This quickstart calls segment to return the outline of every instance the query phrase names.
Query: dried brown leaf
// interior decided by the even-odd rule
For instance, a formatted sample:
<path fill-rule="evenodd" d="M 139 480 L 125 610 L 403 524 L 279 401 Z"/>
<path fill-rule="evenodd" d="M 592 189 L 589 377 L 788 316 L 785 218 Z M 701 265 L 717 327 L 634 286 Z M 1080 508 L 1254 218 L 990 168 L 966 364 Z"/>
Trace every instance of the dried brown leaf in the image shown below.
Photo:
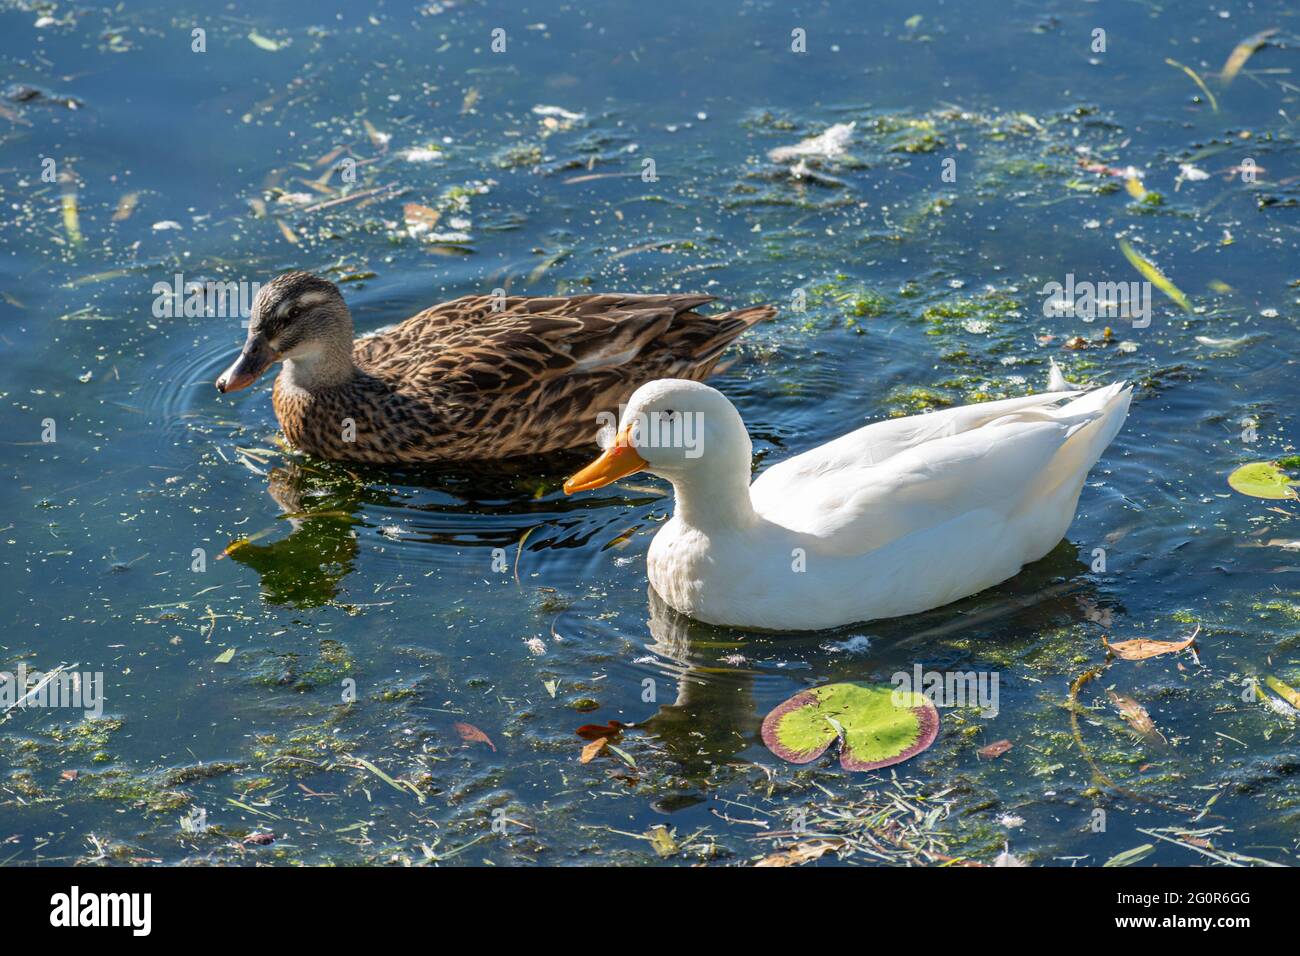
<path fill-rule="evenodd" d="M 483 731 L 471 724 L 461 722 L 457 722 L 453 725 L 463 741 L 467 743 L 477 742 L 486 744 L 494 753 L 497 749 L 491 740 Z"/>
<path fill-rule="evenodd" d="M 432 228 L 438 223 L 441 214 L 435 209 L 416 203 L 407 203 L 403 205 L 404 220 L 408 226 L 421 226 L 427 228 Z"/>
<path fill-rule="evenodd" d="M 581 753 L 580 762 L 585 765 L 590 762 L 603 751 L 608 746 L 609 738 L 605 737 L 600 737 L 584 746 Z"/>
<path fill-rule="evenodd" d="M 1147 710 L 1134 699 L 1111 690 L 1107 692 L 1122 717 L 1134 731 L 1144 738 L 1157 738 L 1164 740 L 1163 736 L 1156 728 Z"/>
<path fill-rule="evenodd" d="M 617 738 L 628 725 L 616 720 L 610 720 L 606 725 L 588 724 L 580 726 L 576 731 L 578 736 L 590 741 L 602 738 Z"/>
<path fill-rule="evenodd" d="M 1181 641 L 1164 641 L 1142 638 L 1110 644 L 1103 636 L 1103 643 L 1109 652 L 1122 659 L 1131 661 L 1148 659 L 1159 655 L 1178 652 L 1191 646 L 1201 630 L 1198 626 L 1191 636 Z"/>
<path fill-rule="evenodd" d="M 995 759 L 1010 750 L 1013 746 L 1009 740 L 1004 739 L 995 742 L 979 749 L 977 753 L 980 758 L 987 759 Z"/>
<path fill-rule="evenodd" d="M 828 852 L 839 849 L 843 845 L 843 841 L 835 840 L 812 840 L 797 844 L 771 854 L 755 864 L 756 867 L 789 867 L 817 860 Z"/>

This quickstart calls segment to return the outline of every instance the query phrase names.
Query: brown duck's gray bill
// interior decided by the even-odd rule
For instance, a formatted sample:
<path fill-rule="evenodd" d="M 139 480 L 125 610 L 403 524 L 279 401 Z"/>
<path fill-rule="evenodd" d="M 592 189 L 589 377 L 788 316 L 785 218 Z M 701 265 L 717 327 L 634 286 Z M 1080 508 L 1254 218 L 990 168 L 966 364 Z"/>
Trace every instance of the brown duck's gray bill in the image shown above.
<path fill-rule="evenodd" d="M 240 390 L 252 384 L 279 357 L 262 336 L 254 336 L 247 341 L 239 357 L 216 381 L 216 388 L 223 393 Z"/>

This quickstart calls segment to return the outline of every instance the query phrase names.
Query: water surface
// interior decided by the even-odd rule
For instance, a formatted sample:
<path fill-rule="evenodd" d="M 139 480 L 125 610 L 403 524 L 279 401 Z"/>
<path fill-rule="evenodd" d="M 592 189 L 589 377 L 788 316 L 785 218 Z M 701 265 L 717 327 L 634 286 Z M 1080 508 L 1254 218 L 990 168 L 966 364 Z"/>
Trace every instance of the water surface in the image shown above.
<path fill-rule="evenodd" d="M 1296 11 L 1292 4 L 1008 3 L 636 5 L 584 1 L 522 10 L 470 3 L 152 5 L 0 4 L 1 84 L 22 86 L 0 102 L 0 309 L 4 628 L 0 666 L 103 672 L 104 718 L 26 708 L 0 724 L 0 862 L 747 863 L 771 851 L 802 812 L 812 831 L 854 837 L 846 862 L 991 860 L 1005 848 L 1033 864 L 1096 864 L 1150 843 L 1142 865 L 1294 860 L 1298 801 L 1294 712 L 1247 684 L 1269 676 L 1299 687 L 1300 585 L 1294 571 L 1297 507 L 1232 494 L 1225 476 L 1239 464 L 1295 453 L 1297 284 Z M 343 469 L 281 449 L 266 383 L 224 398 L 211 387 L 244 336 L 236 317 L 154 315 L 155 282 L 260 279 L 297 267 L 339 280 L 360 330 L 376 330 L 440 299 L 488 292 L 707 291 L 731 307 L 772 300 L 782 315 L 748 334 L 715 380 L 748 422 L 760 467 L 881 417 L 1029 392 L 1045 383 L 1052 356 L 1076 384 L 1137 383 L 1129 423 L 1090 477 L 1066 541 L 1006 585 L 927 615 L 810 635 L 751 634 L 695 624 L 658 605 L 645 584 L 644 551 L 672 505 L 664 482 L 644 476 L 571 499 L 558 486 L 586 453 L 494 466 L 399 471 Z M 847 775 L 831 757 L 801 768 L 781 763 L 758 738 L 762 716 L 797 690 L 834 680 L 885 680 L 915 666 L 999 674 L 999 714 L 949 708 L 934 748 L 882 775 Z M 1156 291 L 1151 326 L 1044 316 L 1044 282 L 1136 280 L 1119 244 L 1126 239 L 1191 297 L 1191 314 Z M 1077 692 L 1078 742 L 1071 724 L 1070 684 L 1107 659 L 1101 639 L 1178 638 L 1200 624 L 1199 653 L 1115 663 Z M 766 153 L 852 121 L 848 153 L 798 179 Z M 855 810 L 894 806 L 909 847 L 871 855 Z M 611 753 L 581 765 L 579 725 L 634 722 Z M 1237 42 L 1269 27 L 1279 30 L 1230 86 L 1215 77 Z M 1123 723 L 1106 690 L 1139 700 L 1163 736 L 1140 739 Z M 403 203 L 439 210 L 438 240 L 407 235 Z M 1150 196 L 1137 200 L 1115 172 L 1131 166 Z M 1215 95 L 1217 112 L 1191 77 L 1165 59 L 1190 66 Z M 1004 738 L 1013 749 L 991 761 L 977 751 Z M 807 53 L 790 51 L 793 29 L 806 30 Z M 365 189 L 370 199 L 311 208 Z M 352 158 L 358 182 L 330 170 Z"/>

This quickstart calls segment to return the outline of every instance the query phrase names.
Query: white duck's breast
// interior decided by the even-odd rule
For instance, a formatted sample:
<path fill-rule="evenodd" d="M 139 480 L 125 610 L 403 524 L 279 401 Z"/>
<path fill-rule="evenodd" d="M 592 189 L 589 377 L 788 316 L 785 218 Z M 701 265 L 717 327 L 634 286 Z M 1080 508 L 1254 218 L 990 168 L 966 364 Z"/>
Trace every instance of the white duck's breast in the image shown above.
<path fill-rule="evenodd" d="M 984 510 L 965 513 L 951 521 L 904 537 L 877 551 L 849 558 L 821 551 L 816 540 L 769 533 L 733 541 L 702 539 L 693 532 L 666 525 L 653 540 L 648 559 L 649 578 L 657 593 L 674 609 L 709 623 L 768 630 L 817 630 L 849 623 L 911 614 L 958 600 L 1014 575 L 1026 560 L 1008 539 L 1005 516 Z"/>

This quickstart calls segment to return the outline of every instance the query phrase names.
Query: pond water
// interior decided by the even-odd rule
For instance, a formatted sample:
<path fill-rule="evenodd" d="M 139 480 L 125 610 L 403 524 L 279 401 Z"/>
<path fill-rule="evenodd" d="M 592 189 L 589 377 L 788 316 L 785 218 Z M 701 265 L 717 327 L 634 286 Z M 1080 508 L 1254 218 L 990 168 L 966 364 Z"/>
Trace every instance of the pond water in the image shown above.
<path fill-rule="evenodd" d="M 1235 467 L 1296 451 L 1300 92 L 1294 4 L 993 2 L 830 5 L 574 2 L 525 8 L 462 3 L 92 5 L 0 2 L 0 330 L 3 451 L 0 668 L 103 674 L 103 713 L 20 707 L 0 718 L 0 862 L 750 864 L 800 834 L 838 839 L 819 863 L 992 861 L 1005 850 L 1033 865 L 1293 863 L 1300 820 L 1296 720 L 1284 688 L 1300 685 L 1300 506 L 1236 494 L 1225 481 Z M 266 381 L 228 397 L 211 387 L 244 338 L 237 318 L 155 312 L 160 281 L 261 281 L 298 267 L 338 280 L 362 331 L 462 294 L 706 291 L 733 307 L 771 300 L 782 314 L 746 335 L 714 383 L 744 414 L 760 467 L 876 419 L 1040 389 L 1053 357 L 1076 384 L 1137 383 L 1129 422 L 1088 479 L 1070 534 L 1048 557 L 996 589 L 921 616 L 813 634 L 757 634 L 699 625 L 659 605 L 645 584 L 645 549 L 672 506 L 666 483 L 646 475 L 568 499 L 559 484 L 591 455 L 415 471 L 342 469 L 282 449 Z M 835 680 L 882 681 L 914 668 L 998 676 L 998 713 L 947 707 L 931 750 L 878 774 L 847 774 L 833 756 L 793 767 L 765 749 L 761 718 L 794 692 Z M 1045 283 L 1140 281 L 1123 241 L 1187 295 L 1189 310 L 1155 289 L 1150 323 L 1044 315 Z M 793 171 L 767 153 L 852 122 L 844 153 Z M 1108 664 L 1102 638 L 1176 640 L 1200 627 L 1196 651 Z M 585 765 L 581 724 L 636 724 Z M 1238 42 L 1276 28 L 1230 84 L 1219 74 Z M 402 207 L 412 202 L 441 214 L 432 231 L 413 235 Z M 1137 734 L 1119 713 L 1125 697 L 1144 707 L 1156 730 Z"/>

